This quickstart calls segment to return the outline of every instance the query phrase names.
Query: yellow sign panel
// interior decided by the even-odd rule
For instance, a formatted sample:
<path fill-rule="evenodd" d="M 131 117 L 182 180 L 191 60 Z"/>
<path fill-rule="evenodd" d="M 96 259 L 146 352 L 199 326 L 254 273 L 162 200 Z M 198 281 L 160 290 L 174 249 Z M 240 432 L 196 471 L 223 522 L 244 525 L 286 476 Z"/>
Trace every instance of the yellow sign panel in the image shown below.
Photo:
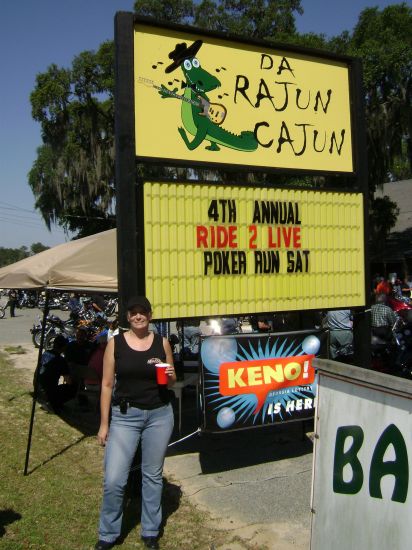
<path fill-rule="evenodd" d="M 343 62 L 265 47 L 195 36 L 171 30 L 137 24 L 135 28 L 134 53 L 136 155 L 140 157 L 169 159 L 191 162 L 219 163 L 255 167 L 352 173 L 353 169 L 348 65 Z"/>
<path fill-rule="evenodd" d="M 237 315 L 258 312 L 264 312 L 355 307 L 365 305 L 363 225 L 363 198 L 361 193 L 347 193 L 241 187 L 199 184 L 159 183 L 145 182 L 144 187 L 145 277 L 146 294 L 157 303 L 155 314 L 157 318 L 175 318 L 196 316 Z"/>

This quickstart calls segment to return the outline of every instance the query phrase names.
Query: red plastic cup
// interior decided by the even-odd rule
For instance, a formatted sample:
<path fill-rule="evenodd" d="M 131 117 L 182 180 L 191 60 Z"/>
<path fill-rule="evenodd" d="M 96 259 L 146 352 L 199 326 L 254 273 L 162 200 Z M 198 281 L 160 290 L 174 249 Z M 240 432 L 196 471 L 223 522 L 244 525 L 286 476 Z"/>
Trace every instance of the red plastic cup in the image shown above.
<path fill-rule="evenodd" d="M 171 365 L 167 363 L 159 363 L 155 365 L 156 367 L 156 373 L 157 383 L 160 385 L 166 385 L 168 382 L 168 376 L 166 372 L 166 368 Z"/>

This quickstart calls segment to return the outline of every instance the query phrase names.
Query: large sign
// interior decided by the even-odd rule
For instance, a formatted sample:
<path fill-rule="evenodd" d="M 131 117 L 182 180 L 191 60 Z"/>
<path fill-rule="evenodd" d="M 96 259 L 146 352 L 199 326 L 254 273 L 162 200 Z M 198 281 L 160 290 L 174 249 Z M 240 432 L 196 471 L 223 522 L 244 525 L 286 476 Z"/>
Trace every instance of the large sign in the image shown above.
<path fill-rule="evenodd" d="M 294 333 L 272 334 L 241 334 L 229 336 L 212 336 L 203 340 L 201 348 L 202 428 L 206 431 L 222 431 L 254 427 L 310 418 L 314 417 L 315 403 L 315 371 L 312 365 L 312 358 L 319 353 L 326 341 L 318 331 L 303 331 Z"/>
<path fill-rule="evenodd" d="M 144 160 L 161 159 L 193 165 L 200 162 L 266 169 L 287 169 L 323 172 L 350 173 L 354 172 L 351 115 L 350 78 L 350 64 L 347 59 L 318 54 L 308 54 L 304 49 L 278 50 L 266 45 L 231 41 L 136 23 L 134 37 L 135 141 L 137 156 Z"/>
<path fill-rule="evenodd" d="M 218 185 L 144 182 L 144 209 L 145 290 L 148 296 L 155 296 L 157 304 L 155 314 L 157 318 L 208 317 L 218 315 L 239 315 L 254 312 L 266 312 L 357 307 L 365 304 L 363 230 L 363 196 L 359 193 L 320 192 L 314 191 L 239 187 Z"/>
<path fill-rule="evenodd" d="M 317 417 L 314 456 L 314 467 L 311 509 L 312 519 L 311 550 L 321 550 L 332 547 L 337 550 L 384 548 L 405 549 L 411 546 L 410 518 L 412 513 L 411 480 L 410 474 L 412 451 L 411 426 L 412 382 L 394 377 L 330 361 L 315 360 L 318 371 Z"/>

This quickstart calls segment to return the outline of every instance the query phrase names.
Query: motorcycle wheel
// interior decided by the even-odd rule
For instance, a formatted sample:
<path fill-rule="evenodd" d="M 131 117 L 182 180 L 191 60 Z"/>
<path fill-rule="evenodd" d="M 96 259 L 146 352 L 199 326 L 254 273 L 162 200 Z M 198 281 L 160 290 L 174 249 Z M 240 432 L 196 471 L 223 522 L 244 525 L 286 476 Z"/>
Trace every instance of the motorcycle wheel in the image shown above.
<path fill-rule="evenodd" d="M 0 319 L 3 319 L 5 316 L 5 309 L 1 307 L 0 308 Z"/>
<path fill-rule="evenodd" d="M 32 335 L 32 340 L 35 347 L 38 348 L 40 347 L 41 337 L 41 329 L 34 331 Z"/>
<path fill-rule="evenodd" d="M 45 337 L 44 345 L 44 349 L 47 351 L 51 351 L 53 347 L 54 341 L 57 335 L 55 332 L 52 332 Z"/>

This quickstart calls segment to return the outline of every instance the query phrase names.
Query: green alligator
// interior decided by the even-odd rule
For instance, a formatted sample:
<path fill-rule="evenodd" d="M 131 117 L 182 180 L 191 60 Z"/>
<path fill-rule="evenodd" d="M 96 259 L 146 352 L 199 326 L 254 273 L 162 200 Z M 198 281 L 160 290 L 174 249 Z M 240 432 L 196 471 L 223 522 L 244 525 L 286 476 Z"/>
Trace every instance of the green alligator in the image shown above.
<path fill-rule="evenodd" d="M 180 65 L 186 81 L 184 95 L 177 95 L 177 87 L 172 91 L 162 85 L 159 92 L 162 98 L 176 97 L 182 100 L 181 116 L 184 127 L 179 127 L 178 131 L 189 150 L 195 150 L 205 139 L 211 143 L 205 148 L 212 151 L 220 151 L 219 145 L 245 152 L 257 150 L 258 143 L 252 131 L 242 131 L 239 136 L 220 127 L 226 115 L 226 108 L 222 105 L 210 102 L 207 93 L 221 86 L 220 81 L 201 67 L 197 57 L 185 58 Z M 188 138 L 187 132 L 194 136 L 193 141 Z"/>

